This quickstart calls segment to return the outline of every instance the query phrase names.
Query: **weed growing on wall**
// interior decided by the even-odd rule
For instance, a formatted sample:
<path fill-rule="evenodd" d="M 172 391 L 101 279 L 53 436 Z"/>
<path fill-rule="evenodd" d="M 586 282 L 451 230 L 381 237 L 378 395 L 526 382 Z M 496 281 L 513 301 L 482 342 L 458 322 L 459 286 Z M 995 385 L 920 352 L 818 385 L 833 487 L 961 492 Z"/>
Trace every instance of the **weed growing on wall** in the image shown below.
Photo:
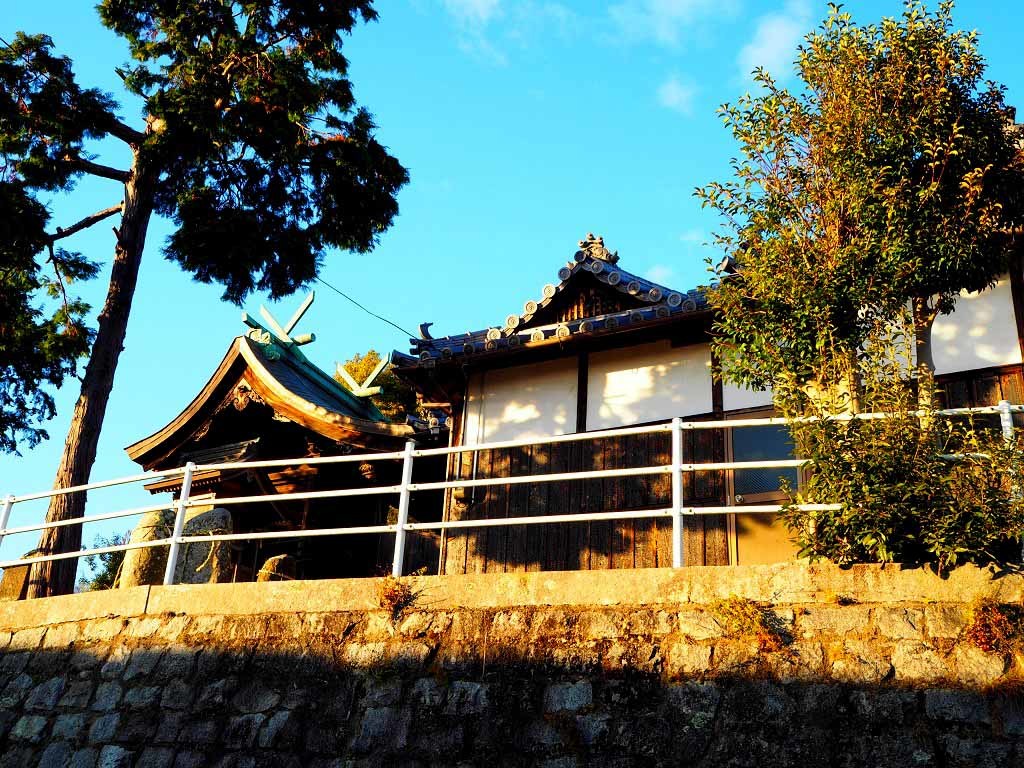
<path fill-rule="evenodd" d="M 1020 606 L 1000 604 L 993 601 L 983 601 L 973 608 L 970 621 L 964 632 L 964 638 L 966 642 L 986 652 L 1006 655 L 1024 650 L 1024 613 Z"/>
<path fill-rule="evenodd" d="M 772 652 L 782 650 L 785 645 L 785 635 L 779 626 L 775 615 L 766 608 L 747 598 L 733 596 L 726 599 L 716 601 L 709 607 L 716 621 L 728 636 L 751 637 L 756 640 L 761 651 Z"/>

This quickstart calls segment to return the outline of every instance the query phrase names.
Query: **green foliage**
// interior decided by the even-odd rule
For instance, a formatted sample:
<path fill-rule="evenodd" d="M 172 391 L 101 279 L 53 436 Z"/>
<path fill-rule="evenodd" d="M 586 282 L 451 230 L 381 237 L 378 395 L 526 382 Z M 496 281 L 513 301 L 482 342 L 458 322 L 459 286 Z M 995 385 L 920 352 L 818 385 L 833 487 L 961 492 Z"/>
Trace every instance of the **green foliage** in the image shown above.
<path fill-rule="evenodd" d="M 963 563 L 1009 562 L 1017 558 L 1024 529 L 1024 501 L 1017 492 L 1024 469 L 1024 450 L 1019 437 L 1005 441 L 997 422 L 940 416 L 933 410 L 918 410 L 919 402 L 931 402 L 931 380 L 927 376 L 912 383 L 908 370 L 909 350 L 894 341 L 891 327 L 872 335 L 857 364 L 861 404 L 866 411 L 886 414 L 885 418 L 839 419 L 831 417 L 838 410 L 832 401 L 810 400 L 798 392 L 783 390 L 780 402 L 799 403 L 799 410 L 785 413 L 805 418 L 791 427 L 797 455 L 807 459 L 806 478 L 799 490 L 789 489 L 794 503 L 841 504 L 840 510 L 809 512 L 791 504 L 780 514 L 796 538 L 801 555 L 842 563 L 865 562 L 936 563 L 941 571 Z"/>
<path fill-rule="evenodd" d="M 156 211 L 174 219 L 177 227 L 165 247 L 165 256 L 202 281 L 223 284 L 226 299 L 239 304 L 251 290 L 267 291 L 275 298 L 291 293 L 314 278 L 329 247 L 365 253 L 397 214 L 396 192 L 409 179 L 405 170 L 373 137 L 374 124 L 368 112 L 356 108 L 341 41 L 359 21 L 377 18 L 369 0 L 323 3 L 294 0 L 255 2 L 155 2 L 151 0 L 105 0 L 98 8 L 104 24 L 127 39 L 135 62 L 122 70 L 126 88 L 146 100 L 148 135 L 141 148 L 140 161 L 162 171 L 155 199 Z"/>
<path fill-rule="evenodd" d="M 916 330 L 923 339 L 936 313 L 950 312 L 957 292 L 988 287 L 1008 266 L 1007 230 L 1020 219 L 1020 161 L 1002 86 L 984 80 L 984 64 L 974 35 L 953 28 L 951 2 L 942 2 L 933 12 L 920 2 L 908 2 L 902 16 L 859 27 L 847 12 L 835 5 L 821 27 L 807 36 L 796 63 L 801 90 L 781 89 L 766 71 L 755 72 L 759 91 L 721 109 L 723 120 L 740 145 L 740 157 L 733 161 L 734 179 L 696 190 L 701 201 L 723 215 L 726 230 L 717 240 L 740 270 L 710 291 L 709 300 L 718 312 L 715 346 L 727 380 L 764 388 L 787 376 L 829 387 L 837 383 L 822 380 L 822 360 L 853 357 L 880 318 L 890 317 L 911 299 L 919 300 Z"/>
<path fill-rule="evenodd" d="M 103 24 L 127 40 L 134 61 L 118 69 L 127 90 L 143 100 L 143 120 L 134 128 L 121 120 L 111 95 L 78 84 L 70 59 L 56 54 L 47 35 L 18 33 L 0 51 L 0 451 L 15 451 L 20 443 L 31 447 L 48 435 L 38 425 L 54 414 L 51 390 L 76 372 L 76 361 L 89 350 L 93 337 L 83 322 L 89 307 L 68 293 L 67 283 L 95 276 L 97 265 L 53 244 L 68 232 L 52 231 L 42 199 L 54 192 L 71 193 L 83 173 L 115 182 L 109 203 L 127 199 L 116 244 L 123 254 L 140 254 L 151 212 L 165 215 L 176 224 L 163 253 L 200 281 L 221 283 L 226 299 L 240 304 L 254 289 L 278 298 L 313 280 L 331 248 L 367 252 L 397 214 L 396 192 L 409 179 L 405 170 L 375 138 L 371 115 L 355 104 L 341 41 L 360 22 L 377 18 L 370 0 L 310 4 L 307 0 L 216 1 L 103 0 L 98 9 Z M 86 389 L 94 396 L 109 390 L 133 293 L 138 262 L 128 259 L 124 270 L 112 277 L 106 335 L 97 336 L 98 356 L 109 361 L 86 375 Z M 131 151 L 131 169 L 111 168 L 96 162 L 96 142 L 109 136 L 123 141 Z M 98 434 L 103 407 L 91 409 L 84 433 Z M 103 216 L 70 228 L 73 232 L 102 220 Z"/>
<path fill-rule="evenodd" d="M 110 589 L 115 586 L 125 555 L 124 551 L 112 552 L 86 556 L 83 560 L 90 573 L 79 580 L 79 591 L 90 591 Z M 97 536 L 94 540 L 94 548 L 117 546 L 125 544 L 129 541 L 130 533 L 116 534 L 109 537 Z"/>
<path fill-rule="evenodd" d="M 773 652 L 784 649 L 787 638 L 781 627 L 777 616 L 768 608 L 746 598 L 733 596 L 713 602 L 710 606 L 710 610 L 716 621 L 727 635 L 737 637 L 751 637 L 756 640 L 761 651 Z"/>
<path fill-rule="evenodd" d="M 382 392 L 371 397 L 371 401 L 387 419 L 393 422 L 404 422 L 406 415 L 417 415 L 417 397 L 415 391 L 396 376 L 389 364 L 378 376 L 372 385 L 381 387 Z M 383 359 L 379 353 L 371 349 L 364 354 L 357 353 L 344 363 L 345 368 L 355 381 L 361 384 L 373 371 Z M 349 387 L 339 376 L 334 377 L 344 387 Z"/>
<path fill-rule="evenodd" d="M 48 388 L 60 387 L 66 377 L 75 375 L 78 359 L 87 352 L 92 334 L 83 321 L 89 305 L 66 295 L 67 283 L 93 276 L 97 267 L 77 254 L 57 247 L 46 261 L 36 255 L 46 246 L 45 227 L 48 215 L 42 205 L 32 198 L 20 182 L 5 180 L 0 173 L 0 249 L 0 452 L 16 452 L 20 444 L 32 447 L 49 435 L 39 425 L 54 415 L 54 402 Z"/>

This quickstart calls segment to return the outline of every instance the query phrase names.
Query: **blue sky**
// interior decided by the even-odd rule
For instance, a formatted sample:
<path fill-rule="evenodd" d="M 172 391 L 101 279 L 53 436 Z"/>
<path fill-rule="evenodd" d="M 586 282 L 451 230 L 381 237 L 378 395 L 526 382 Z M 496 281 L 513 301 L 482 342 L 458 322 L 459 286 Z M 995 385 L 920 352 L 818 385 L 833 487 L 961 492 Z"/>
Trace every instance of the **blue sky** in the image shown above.
<path fill-rule="evenodd" d="M 411 182 L 400 194 L 401 215 L 370 256 L 332 255 L 322 277 L 408 330 L 431 320 L 435 336 L 498 324 L 552 281 L 580 238 L 592 230 L 621 255 L 622 267 L 683 289 L 705 280 L 706 243 L 717 222 L 692 197 L 694 187 L 727 176 L 734 145 L 714 110 L 750 88 L 749 70 L 759 64 L 786 81 L 799 38 L 825 17 L 826 3 L 807 0 L 613 0 L 609 3 L 531 0 L 394 0 L 379 4 L 380 21 L 356 29 L 345 45 L 358 100 L 376 115 L 379 137 L 410 170 Z M 94 480 L 136 472 L 123 447 L 163 426 L 197 394 L 242 326 L 238 308 L 220 301 L 218 287 L 198 285 L 159 255 L 169 225 L 157 220 L 151 228 L 131 321 L 93 472 Z M 123 98 L 113 68 L 128 58 L 123 44 L 100 25 L 90 3 L 0 1 L 0 35 L 8 39 L 17 30 L 49 33 L 59 51 L 72 57 L 81 83 L 105 88 L 122 98 L 122 116 L 137 124 L 139 105 Z M 326 369 L 359 351 L 407 349 L 407 338 L 321 286 L 299 330 L 318 333 L 307 354 Z M 959 27 L 978 30 L 991 77 L 1008 86 L 1008 103 L 1024 105 L 1024 77 L 1019 62 L 1019 32 L 1024 22 L 1024 6 L 1011 0 L 960 1 L 955 14 Z M 78 387 L 72 380 L 57 396 L 59 415 L 47 425 L 52 438 L 22 457 L 0 456 L 0 496 L 50 488 Z M 50 201 L 55 225 L 66 225 L 120 200 L 116 184 L 89 181 L 68 198 Z M 110 227 L 102 224 L 70 240 L 68 245 L 108 265 L 113 246 Z M 901 11 L 897 0 L 846 3 L 857 19 L 866 23 Z M 96 308 L 102 303 L 108 272 L 80 290 Z M 94 495 L 95 505 L 147 502 L 140 494 Z M 116 140 L 100 148 L 104 162 L 125 162 Z M 285 319 L 302 298 L 298 295 L 270 309 Z M 3 557 L 32 546 L 28 538 L 5 543 Z M 254 312 L 264 297 L 252 296 L 245 306 Z"/>

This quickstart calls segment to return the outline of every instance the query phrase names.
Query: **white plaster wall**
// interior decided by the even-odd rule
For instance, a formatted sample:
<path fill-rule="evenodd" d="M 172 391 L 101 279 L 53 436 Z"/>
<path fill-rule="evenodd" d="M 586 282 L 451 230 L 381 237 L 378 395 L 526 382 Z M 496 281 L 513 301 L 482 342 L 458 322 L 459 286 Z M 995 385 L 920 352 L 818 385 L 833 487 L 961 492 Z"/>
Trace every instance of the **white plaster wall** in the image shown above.
<path fill-rule="evenodd" d="M 531 365 L 492 370 L 473 374 L 470 380 L 467 406 L 464 444 L 468 445 L 507 440 L 532 439 L 575 431 L 578 375 L 577 360 L 574 356 L 570 358 Z"/>
<path fill-rule="evenodd" d="M 772 394 L 771 390 L 763 391 L 752 390 L 727 382 L 723 382 L 723 409 L 727 411 L 772 406 Z"/>
<path fill-rule="evenodd" d="M 964 293 L 957 299 L 955 311 L 950 315 L 938 317 L 934 323 L 932 335 L 934 363 L 938 374 L 1018 363 L 1022 361 L 1014 316 L 1009 276 L 1000 280 L 992 289 L 979 293 Z"/>
<path fill-rule="evenodd" d="M 674 348 L 665 340 L 631 347 L 592 354 L 589 361 L 586 426 L 588 430 L 612 428 L 694 414 L 710 412 L 712 408 L 711 356 L 709 346 L 705 344 Z"/>

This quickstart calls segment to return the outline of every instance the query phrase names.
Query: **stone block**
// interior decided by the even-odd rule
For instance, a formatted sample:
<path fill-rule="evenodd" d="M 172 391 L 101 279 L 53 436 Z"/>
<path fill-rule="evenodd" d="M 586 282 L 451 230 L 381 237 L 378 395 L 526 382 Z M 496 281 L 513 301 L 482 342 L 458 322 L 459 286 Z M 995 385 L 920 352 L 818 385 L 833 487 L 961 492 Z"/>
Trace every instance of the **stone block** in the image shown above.
<path fill-rule="evenodd" d="M 163 689 L 161 697 L 160 704 L 163 709 L 176 710 L 184 710 L 189 708 L 192 702 L 194 692 L 191 685 L 181 680 L 174 680 L 166 685 Z"/>
<path fill-rule="evenodd" d="M 982 739 L 963 738 L 953 734 L 942 734 L 939 738 L 945 766 L 949 768 L 1006 768 L 1014 764 L 1012 757 L 1013 745 Z"/>
<path fill-rule="evenodd" d="M 925 709 L 928 717 L 935 720 L 951 722 L 987 725 L 991 723 L 988 703 L 983 695 L 974 692 L 950 689 L 932 689 L 925 692 Z"/>
<path fill-rule="evenodd" d="M 131 682 L 151 674 L 157 665 L 163 652 L 155 649 L 140 648 L 134 650 L 123 674 L 122 679 L 127 682 Z"/>
<path fill-rule="evenodd" d="M 945 663 L 941 655 L 932 648 L 924 644 L 912 641 L 898 641 L 895 646 L 892 657 L 892 663 L 897 681 L 904 682 L 926 683 L 938 681 L 947 678 L 949 674 Z"/>
<path fill-rule="evenodd" d="M 96 768 L 96 764 L 98 757 L 98 750 L 92 747 L 88 747 L 77 750 L 72 756 L 69 768 Z"/>
<path fill-rule="evenodd" d="M 17 720 L 9 735 L 10 741 L 19 741 L 37 744 L 42 741 L 47 724 L 47 720 L 45 717 L 36 715 L 25 715 Z"/>
<path fill-rule="evenodd" d="M 667 648 L 663 648 L 663 671 L 671 679 L 706 673 L 710 669 L 712 650 L 711 646 L 679 641 L 670 643 Z"/>
<path fill-rule="evenodd" d="M 612 639 L 620 637 L 627 633 L 621 614 L 605 611 L 582 611 L 577 618 L 576 631 L 578 637 L 590 640 Z M 510 635 L 510 639 L 515 639 L 516 635 Z"/>
<path fill-rule="evenodd" d="M 477 714 L 483 712 L 487 706 L 489 685 L 468 681 L 457 681 L 450 683 L 445 710 L 446 713 L 459 715 L 468 714 Z"/>
<path fill-rule="evenodd" d="M 534 720 L 527 724 L 518 737 L 522 740 L 521 747 L 530 752 L 542 753 L 561 746 L 564 740 L 563 735 L 551 724 L 545 720 Z"/>
<path fill-rule="evenodd" d="M 283 749 L 291 747 L 295 739 L 295 729 L 291 711 L 284 710 L 276 713 L 267 719 L 263 725 L 258 735 L 258 745 L 264 749 Z"/>
<path fill-rule="evenodd" d="M 187 678 L 192 674 L 199 651 L 183 647 L 175 647 L 162 654 L 151 674 L 155 682 L 166 682 L 176 681 Z"/>
<path fill-rule="evenodd" d="M 142 709 L 150 707 L 156 704 L 161 694 L 161 689 L 156 686 L 141 686 L 130 689 L 124 696 L 124 705 L 131 709 Z"/>
<path fill-rule="evenodd" d="M 925 606 L 925 626 L 928 637 L 937 639 L 956 638 L 964 631 L 970 618 L 971 611 L 968 605 L 957 603 L 934 603 Z"/>
<path fill-rule="evenodd" d="M 132 756 L 133 753 L 119 746 L 113 745 L 108 745 L 101 748 L 96 768 L 131 768 Z"/>
<path fill-rule="evenodd" d="M 576 716 L 576 726 L 580 741 L 584 746 L 591 747 L 599 745 L 608 734 L 609 728 L 610 715 L 602 713 L 592 713 Z"/>
<path fill-rule="evenodd" d="M 807 638 L 816 637 L 823 634 L 829 634 L 843 637 L 850 635 L 864 634 L 869 629 L 870 607 L 856 604 L 843 606 L 835 605 L 819 605 L 807 606 L 796 618 L 796 630 Z"/>
<path fill-rule="evenodd" d="M 83 641 L 91 643 L 106 643 L 118 636 L 123 630 L 127 621 L 122 618 L 102 618 L 91 620 L 82 627 L 82 637 Z"/>
<path fill-rule="evenodd" d="M 570 683 L 556 683 L 548 685 L 544 692 L 543 708 L 545 713 L 574 713 L 591 707 L 593 703 L 593 695 L 592 684 L 588 681 L 584 680 Z"/>
<path fill-rule="evenodd" d="M 124 646 L 117 646 L 111 652 L 102 666 L 100 672 L 102 678 L 106 680 L 114 680 L 120 678 L 124 673 L 127 667 L 131 657 L 131 651 Z"/>
<path fill-rule="evenodd" d="M 183 712 L 164 712 L 160 719 L 154 739 L 154 742 L 160 744 L 168 744 L 176 742 L 184 724 L 185 716 Z"/>
<path fill-rule="evenodd" d="M 146 639 L 152 637 L 160 628 L 163 622 L 162 618 L 156 617 L 139 617 L 130 621 L 126 631 L 127 636 L 136 639 Z"/>
<path fill-rule="evenodd" d="M 178 753 L 175 757 L 173 768 L 205 768 L 208 764 L 205 754 L 197 751 L 187 750 Z"/>
<path fill-rule="evenodd" d="M 853 713 L 859 717 L 872 723 L 885 724 L 891 726 L 902 725 L 915 710 L 917 705 L 917 694 L 911 690 L 889 690 L 873 688 L 866 690 L 859 690 L 851 693 L 850 700 Z"/>
<path fill-rule="evenodd" d="M 249 749 L 255 744 L 258 733 L 267 717 L 261 713 L 251 713 L 229 718 L 223 734 L 222 739 L 227 749 Z"/>
<path fill-rule="evenodd" d="M 71 757 L 72 753 L 72 747 L 67 741 L 56 741 L 49 744 L 45 749 L 39 759 L 38 768 L 65 768 Z"/>
<path fill-rule="evenodd" d="M 217 741 L 220 731 L 218 724 L 214 720 L 207 718 L 194 718 L 182 725 L 178 733 L 177 741 L 183 745 L 211 744 Z"/>
<path fill-rule="evenodd" d="M 19 706 L 33 686 L 34 682 L 31 676 L 21 673 L 11 679 L 0 694 L 0 708 L 9 709 Z"/>
<path fill-rule="evenodd" d="M 993 685 L 1003 677 L 1009 666 L 1009 660 L 996 653 L 987 653 L 979 648 L 962 643 L 958 643 L 955 647 L 951 656 L 951 662 L 954 679 L 964 685 L 975 687 L 985 687 Z"/>
<path fill-rule="evenodd" d="M 849 640 L 843 644 L 843 654 L 832 663 L 831 676 L 838 681 L 862 684 L 870 684 L 877 683 L 889 677 L 893 670 L 892 660 L 880 650 L 877 644 L 859 640 Z"/>
<path fill-rule="evenodd" d="M 404 749 L 407 743 L 412 714 L 409 709 L 390 707 L 376 707 L 365 710 L 357 732 L 350 745 L 353 752 L 359 753 L 378 752 L 393 753 Z"/>
<path fill-rule="evenodd" d="M 416 680 L 412 687 L 411 696 L 411 700 L 414 705 L 420 707 L 435 707 L 439 706 L 443 703 L 445 695 L 445 687 L 441 682 L 432 677 L 427 677 Z"/>
<path fill-rule="evenodd" d="M 102 712 L 109 712 L 114 710 L 120 703 L 122 696 L 122 688 L 120 684 L 116 682 L 104 682 L 98 686 L 94 700 L 91 708 L 95 711 Z"/>
<path fill-rule="evenodd" d="M 281 699 L 280 694 L 275 690 L 267 686 L 261 680 L 255 680 L 244 686 L 234 695 L 232 702 L 235 708 L 240 712 L 249 714 L 265 712 L 277 706 Z"/>
<path fill-rule="evenodd" d="M 174 760 L 174 750 L 164 747 L 147 747 L 142 752 L 135 764 L 134 768 L 170 768 Z"/>
<path fill-rule="evenodd" d="M 58 716 L 55 720 L 51 736 L 55 739 L 75 741 L 84 733 L 85 727 L 85 715 L 80 713 L 73 714 L 63 714 Z"/>
<path fill-rule="evenodd" d="M 58 707 L 70 709 L 82 709 L 87 707 L 92 696 L 93 690 L 93 683 L 91 679 L 73 681 L 67 688 L 58 703 Z"/>
<path fill-rule="evenodd" d="M 65 622 L 48 628 L 42 642 L 42 647 L 49 649 L 66 649 L 80 637 L 80 629 L 78 624 L 74 622 Z"/>
<path fill-rule="evenodd" d="M 116 713 L 102 715 L 95 720 L 90 728 L 88 738 L 90 743 L 95 744 L 102 744 L 113 740 L 117 731 L 120 720 L 120 714 Z"/>
<path fill-rule="evenodd" d="M 704 640 L 722 637 L 724 634 L 722 628 L 711 613 L 703 610 L 692 609 L 681 611 L 675 615 L 676 624 L 680 633 L 695 640 Z"/>
<path fill-rule="evenodd" d="M 46 627 L 33 627 L 19 630 L 14 632 L 6 649 L 6 652 L 21 651 L 32 651 L 37 649 L 40 645 L 47 628 Z"/>
<path fill-rule="evenodd" d="M 917 608 L 893 607 L 878 607 L 871 612 L 875 627 L 882 637 L 893 639 L 911 639 L 920 640 L 924 637 L 925 619 L 924 610 Z"/>

